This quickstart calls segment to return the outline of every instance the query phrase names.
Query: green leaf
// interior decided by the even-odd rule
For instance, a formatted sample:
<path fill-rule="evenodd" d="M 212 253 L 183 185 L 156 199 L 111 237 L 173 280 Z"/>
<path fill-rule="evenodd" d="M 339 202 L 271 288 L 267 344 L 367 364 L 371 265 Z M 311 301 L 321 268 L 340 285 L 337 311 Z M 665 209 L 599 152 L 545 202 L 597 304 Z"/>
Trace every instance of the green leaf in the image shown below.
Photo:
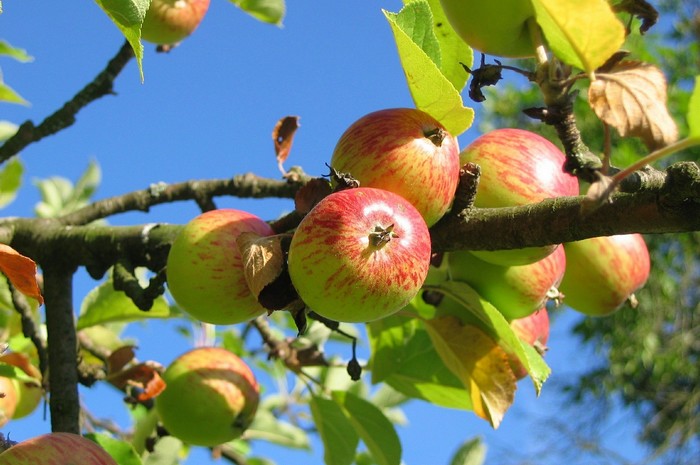
<path fill-rule="evenodd" d="M 369 402 L 357 396 L 345 391 L 332 391 L 332 397 L 342 408 L 360 437 L 367 447 L 375 460 L 380 465 L 399 465 L 401 461 L 401 443 L 393 425 L 379 409 Z"/>
<path fill-rule="evenodd" d="M 230 0 L 232 3 L 260 21 L 281 26 L 286 11 L 285 0 Z"/>
<path fill-rule="evenodd" d="M 82 303 L 80 315 L 77 324 L 77 329 L 80 330 L 91 326 L 114 322 L 126 322 L 154 318 L 170 318 L 170 307 L 165 298 L 161 296 L 155 300 L 152 308 L 148 311 L 141 311 L 124 292 L 114 290 L 111 275 L 107 280 L 89 292 Z"/>
<path fill-rule="evenodd" d="M 257 412 L 253 422 L 246 431 L 246 437 L 250 439 L 267 441 L 284 447 L 309 450 L 310 444 L 307 433 L 301 428 L 290 423 L 279 420 L 268 410 L 263 410 L 259 409 Z"/>
<path fill-rule="evenodd" d="M 42 200 L 35 208 L 37 215 L 44 218 L 54 217 L 72 212 L 88 204 L 101 180 L 101 171 L 98 164 L 94 161 L 91 161 L 79 180 L 75 185 L 69 180 L 59 176 L 55 176 L 44 180 L 35 180 L 34 183 L 39 189 L 41 194 Z"/>
<path fill-rule="evenodd" d="M 440 46 L 433 28 L 433 15 L 430 6 L 427 1 L 408 1 L 399 14 L 389 14 L 394 18 L 396 25 L 420 48 L 439 68 L 442 62 Z"/>
<path fill-rule="evenodd" d="M 111 455 L 119 465 L 142 465 L 142 461 L 130 443 L 119 440 L 105 434 L 97 433 L 91 433 L 86 435 L 87 438 L 97 443 Z"/>
<path fill-rule="evenodd" d="M 700 140 L 700 76 L 696 76 L 695 81 L 695 86 L 690 98 L 687 116 L 687 120 L 690 132 L 688 137 Z"/>
<path fill-rule="evenodd" d="M 486 451 L 486 446 L 482 440 L 478 437 L 467 441 L 461 445 L 454 455 L 449 465 L 482 465 L 485 463 Z"/>
<path fill-rule="evenodd" d="M 0 142 L 3 142 L 12 137 L 16 133 L 18 129 L 17 125 L 8 121 L 0 121 Z"/>
<path fill-rule="evenodd" d="M 101 182 L 101 170 L 99 165 L 95 160 L 91 160 L 88 165 L 88 166 L 75 185 L 73 192 L 73 197 L 70 201 L 76 206 L 68 205 L 69 208 L 80 208 L 88 203 Z"/>
<path fill-rule="evenodd" d="M 0 80 L 0 101 L 4 101 L 9 103 L 13 103 L 25 105 L 29 103 L 11 88 L 5 84 Z"/>
<path fill-rule="evenodd" d="M 439 66 L 442 73 L 452 84 L 456 90 L 460 91 L 464 88 L 469 76 L 460 63 L 463 63 L 471 68 L 473 63 L 473 50 L 459 37 L 450 24 L 441 6 L 440 0 L 428 0 L 433 18 L 433 25 L 434 33 L 440 46 L 441 62 Z"/>
<path fill-rule="evenodd" d="M 144 49 L 141 40 L 141 27 L 151 0 L 95 0 L 97 3 L 119 29 L 132 47 L 137 63 L 142 83 L 144 78 L 142 62 Z"/>
<path fill-rule="evenodd" d="M 359 437 L 353 425 L 338 404 L 331 400 L 315 396 L 310 399 L 311 414 L 324 446 L 324 465 L 352 465 L 359 442 Z"/>
<path fill-rule="evenodd" d="M 372 357 L 370 361 L 373 384 L 383 382 L 406 396 L 421 399 L 439 406 L 468 410 L 472 408 L 470 398 L 459 379 L 446 367 L 433 345 L 428 333 L 419 319 L 399 316 L 392 316 L 369 323 L 368 328 Z M 415 308 L 415 302 L 408 306 Z"/>
<path fill-rule="evenodd" d="M 472 318 L 476 319 L 480 327 L 493 337 L 506 351 L 515 355 L 523 365 L 531 377 L 538 395 L 543 384 L 550 374 L 551 370 L 540 355 L 535 351 L 527 350 L 513 331 L 508 322 L 496 308 L 478 294 L 475 290 L 465 283 L 453 281 L 448 281 L 435 286 L 427 286 L 426 288 L 439 291 L 459 304 L 461 308 L 469 312 Z M 453 314 L 463 321 L 465 317 L 463 314 Z M 464 321 L 471 324 L 473 321 Z"/>
<path fill-rule="evenodd" d="M 147 456 L 143 462 L 143 465 L 180 465 L 180 453 L 182 446 L 182 442 L 173 436 L 166 436 L 158 439 L 154 447 L 154 451 Z"/>
<path fill-rule="evenodd" d="M 420 33 L 415 39 L 411 34 L 415 32 L 422 32 L 432 29 L 432 15 L 415 16 L 416 8 L 420 8 L 418 4 L 427 4 L 425 0 L 419 0 L 404 7 L 398 14 L 382 10 L 392 29 L 411 95 L 417 108 L 430 114 L 444 125 L 452 135 L 457 136 L 462 133 L 471 126 L 474 116 L 474 111 L 464 106 L 460 93 L 450 81 L 443 74 L 438 66 L 415 40 L 422 41 Z M 411 24 L 411 28 L 407 31 L 402 28 L 402 23 Z M 424 22 L 420 27 L 416 22 L 420 20 Z M 404 19 L 403 15 L 408 15 L 409 19 Z"/>
<path fill-rule="evenodd" d="M 557 58 L 567 64 L 590 73 L 606 62 L 609 57 L 619 50 L 625 39 L 625 28 L 612 10 L 607 0 L 532 0 L 537 23 L 541 27 L 548 44 Z"/>
<path fill-rule="evenodd" d="M 21 185 L 22 177 L 24 170 L 21 160 L 17 157 L 13 157 L 0 168 L 0 209 L 11 203 L 16 198 L 18 189 Z"/>
<path fill-rule="evenodd" d="M 29 62 L 33 61 L 33 57 L 28 54 L 25 50 L 18 48 L 14 47 L 4 40 L 0 40 L 0 55 L 4 55 L 9 56 L 21 62 Z"/>

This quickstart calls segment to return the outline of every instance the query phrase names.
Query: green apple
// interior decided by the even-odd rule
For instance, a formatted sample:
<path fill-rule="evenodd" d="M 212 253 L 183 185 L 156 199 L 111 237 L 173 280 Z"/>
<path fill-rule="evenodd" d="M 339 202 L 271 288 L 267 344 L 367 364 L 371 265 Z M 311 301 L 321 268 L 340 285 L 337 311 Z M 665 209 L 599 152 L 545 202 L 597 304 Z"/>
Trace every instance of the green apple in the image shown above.
<path fill-rule="evenodd" d="M 273 234 L 271 227 L 264 221 L 251 213 L 234 209 L 218 209 L 203 213 L 192 220 L 183 228 L 174 241 L 169 252 L 167 262 L 167 280 L 169 290 L 178 305 L 193 317 L 201 321 L 214 324 L 234 324 L 250 320 L 264 313 L 265 310 L 251 293 L 245 277 L 242 258 L 236 240 L 242 232 L 252 232 L 265 236 Z"/>
<path fill-rule="evenodd" d="M 448 256 L 450 275 L 453 280 L 464 282 L 468 284 L 502 313 L 506 319 L 511 320 L 526 317 L 542 307 L 547 301 L 552 289 L 557 287 L 561 281 L 566 267 L 566 260 L 563 247 L 558 247 L 553 253 L 538 261 L 530 264 L 517 266 L 504 266 L 492 264 L 481 260 L 471 253 L 463 251 L 451 252 Z"/>
<path fill-rule="evenodd" d="M 640 288 L 645 284 L 650 272 L 650 258 L 647 246 L 641 234 L 629 234 L 598 237 L 564 244 L 567 260 L 567 267 L 560 289 L 564 296 L 564 303 L 572 308 L 589 316 L 606 316 L 616 311 Z"/>
<path fill-rule="evenodd" d="M 405 198 L 385 190 L 363 187 L 335 192 L 321 200 L 303 219 L 294 233 L 288 253 L 288 267 L 291 280 L 300 297 L 311 310 L 331 320 L 346 322 L 368 322 L 393 314 L 405 306 L 418 293 L 426 278 L 431 261 L 431 243 L 428 228 L 420 213 Z"/>
<path fill-rule="evenodd" d="M 201 22 L 209 7 L 210 0 L 152 0 L 143 22 L 141 35 L 144 40 L 161 45 L 173 45 L 183 40 L 195 30 Z"/>
<path fill-rule="evenodd" d="M 21 442 L 0 453 L 0 464 L 6 465 L 118 465 L 116 461 L 102 448 L 95 442 L 76 434 L 61 432 L 44 434 Z"/>
<path fill-rule="evenodd" d="M 461 38 L 470 46 L 486 54 L 517 58 L 534 56 L 535 50 L 530 35 L 528 20 L 534 20 L 534 10 L 530 0 L 439 0 L 450 24 Z"/>
<path fill-rule="evenodd" d="M 259 386 L 249 366 L 240 358 L 228 350 L 214 347 L 200 347 L 185 353 L 172 362 L 162 375 L 167 388 L 155 398 L 155 407 L 163 425 L 170 434 L 189 444 L 203 446 L 215 446 L 232 440 L 240 436 L 251 423 L 255 415 L 259 401 Z"/>
<path fill-rule="evenodd" d="M 519 129 L 503 128 L 491 131 L 477 138 L 460 153 L 460 162 L 463 166 L 467 162 L 477 163 L 481 169 L 481 175 L 475 199 L 474 206 L 492 208 L 518 206 L 540 202 L 545 199 L 563 196 L 574 196 L 579 194 L 579 187 L 577 178 L 565 172 L 563 168 L 566 158 L 559 148 L 543 137 L 532 132 Z M 473 251 L 482 260 L 501 265 L 522 265 L 542 259 L 554 251 L 558 245 L 554 244 L 548 246 L 496 251 Z"/>
<path fill-rule="evenodd" d="M 391 191 L 407 199 L 422 215 L 429 227 L 437 222 L 451 206 L 459 180 L 459 149 L 457 140 L 434 118 L 427 113 L 414 108 L 391 108 L 370 113 L 355 121 L 341 136 L 334 150 L 330 164 L 337 171 L 349 174 L 360 182 L 361 187 L 372 187 Z"/>

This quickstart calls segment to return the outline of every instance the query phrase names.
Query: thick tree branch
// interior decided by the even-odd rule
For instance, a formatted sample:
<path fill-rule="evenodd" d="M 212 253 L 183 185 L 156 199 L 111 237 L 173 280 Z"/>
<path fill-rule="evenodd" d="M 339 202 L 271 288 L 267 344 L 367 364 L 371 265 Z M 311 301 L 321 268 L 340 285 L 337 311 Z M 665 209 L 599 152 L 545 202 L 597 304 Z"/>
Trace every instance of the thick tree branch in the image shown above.
<path fill-rule="evenodd" d="M 72 299 L 73 288 L 72 284 L 73 274 L 75 270 L 58 263 L 44 268 L 45 294 L 45 305 L 49 352 L 48 356 L 51 424 L 53 432 L 63 432 L 80 433 L 80 405 L 78 393 L 77 348 L 77 342 Z"/>
<path fill-rule="evenodd" d="M 75 122 L 77 113 L 83 108 L 92 102 L 108 94 L 113 94 L 113 82 L 133 56 L 133 52 L 130 45 L 126 41 L 117 53 L 109 62 L 103 71 L 98 74 L 95 79 L 78 92 L 72 99 L 64 104 L 61 108 L 45 119 L 39 125 L 35 126 L 32 121 L 27 121 L 21 124 L 14 136 L 8 139 L 0 148 L 0 164 L 21 151 L 25 147 L 70 126 Z"/>

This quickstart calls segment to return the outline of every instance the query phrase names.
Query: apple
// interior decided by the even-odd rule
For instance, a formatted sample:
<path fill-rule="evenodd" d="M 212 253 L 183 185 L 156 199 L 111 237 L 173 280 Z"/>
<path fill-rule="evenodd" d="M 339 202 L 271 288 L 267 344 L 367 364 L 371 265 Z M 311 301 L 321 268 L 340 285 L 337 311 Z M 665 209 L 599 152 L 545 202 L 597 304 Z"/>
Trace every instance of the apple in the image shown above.
<path fill-rule="evenodd" d="M 527 265 L 511 266 L 506 267 L 485 262 L 469 252 L 463 251 L 451 252 L 448 256 L 450 276 L 453 280 L 465 282 L 475 289 L 484 299 L 488 301 L 502 313 L 506 319 L 513 320 L 526 317 L 542 307 L 546 302 L 551 294 L 551 290 L 559 285 L 563 277 L 566 267 L 566 260 L 564 248 L 560 246 L 553 253 L 538 261 Z"/>
<path fill-rule="evenodd" d="M 118 465 L 116 461 L 101 447 L 96 443 L 77 434 L 61 432 L 45 434 L 28 439 L 13 446 L 0 454 L 0 462 L 4 465 L 105 465 Z"/>
<path fill-rule="evenodd" d="M 230 351 L 215 347 L 201 347 L 188 351 L 180 356 L 169 365 L 162 376 L 167 388 L 155 398 L 155 407 L 163 425 L 170 434 L 189 444 L 203 446 L 215 446 L 232 440 L 240 436 L 253 420 L 259 403 L 259 386 L 249 366 L 240 358 Z"/>
<path fill-rule="evenodd" d="M 491 208 L 517 206 L 540 202 L 545 199 L 563 196 L 574 196 L 579 194 L 579 185 L 576 177 L 564 172 L 563 168 L 566 157 L 555 145 L 540 135 L 525 130 L 510 128 L 504 128 L 491 131 L 477 138 L 460 153 L 460 165 L 470 162 L 478 164 L 481 169 L 481 175 L 475 199 L 474 206 Z M 482 260 L 501 265 L 522 265 L 542 259 L 554 251 L 558 245 L 554 244 L 549 246 L 493 251 L 472 251 Z"/>
<path fill-rule="evenodd" d="M 288 254 L 288 267 L 291 280 L 300 297 L 311 310 L 331 320 L 346 322 L 368 322 L 393 314 L 405 306 L 419 291 L 426 278 L 431 260 L 431 241 L 426 223 L 411 203 L 399 195 L 382 189 L 361 187 L 335 192 L 321 200 L 302 220 L 293 235 Z"/>
<path fill-rule="evenodd" d="M 0 356 L 0 363 L 5 363 L 20 368 L 26 376 L 21 379 L 17 378 L 11 378 L 17 395 L 17 404 L 12 417 L 14 419 L 25 417 L 34 411 L 39 404 L 43 396 L 43 390 L 41 382 L 42 377 L 38 368 L 32 364 L 29 358 L 26 354 L 18 352 L 9 352 Z"/>
<path fill-rule="evenodd" d="M 1 427 L 8 423 L 13 417 L 19 401 L 19 396 L 15 384 L 11 378 L 4 377 L 0 377 L 0 427 Z"/>
<path fill-rule="evenodd" d="M 617 310 L 640 288 L 645 284 L 650 272 L 650 258 L 647 246 L 642 236 L 636 233 L 632 234 L 597 237 L 564 244 L 567 261 L 566 271 L 560 289 L 564 296 L 564 303 L 576 310 L 589 316 L 602 316 L 611 314 Z"/>
<path fill-rule="evenodd" d="M 473 0 L 439 0 L 450 24 L 460 37 L 470 46 L 486 54 L 516 58 L 534 56 L 535 50 L 532 42 L 528 25 L 528 20 L 534 20 L 534 10 L 530 0 L 503 0 L 495 1 Z"/>
<path fill-rule="evenodd" d="M 546 345 L 549 335 L 550 326 L 549 321 L 549 316 L 546 308 L 544 307 L 525 317 L 516 319 L 510 322 L 510 326 L 521 341 L 532 346 L 542 355 L 547 351 Z M 525 377 L 527 373 L 521 362 L 513 354 L 508 354 L 508 359 L 512 369 L 517 379 L 521 379 Z"/>
<path fill-rule="evenodd" d="M 175 239 L 168 254 L 166 271 L 169 290 L 177 304 L 193 317 L 201 321 L 214 324 L 233 324 L 247 321 L 263 314 L 265 310 L 251 293 L 244 274 L 243 262 L 235 239 L 243 232 L 253 232 L 265 236 L 273 234 L 271 227 L 264 221 L 251 213 L 234 209 L 218 209 L 203 213 L 187 223 Z"/>
<path fill-rule="evenodd" d="M 152 0 L 145 16 L 140 34 L 144 40 L 161 45 L 173 45 L 183 40 L 195 30 L 201 22 L 209 7 L 210 0 Z"/>
<path fill-rule="evenodd" d="M 378 188 L 393 192 L 405 198 L 420 212 L 427 224 L 431 226 L 439 220 L 450 207 L 459 181 L 459 148 L 457 140 L 434 118 L 421 110 L 410 108 L 392 108 L 369 113 L 356 121 L 342 134 L 334 149 L 330 164 L 333 169 L 350 175 L 360 182 L 360 186 Z"/>

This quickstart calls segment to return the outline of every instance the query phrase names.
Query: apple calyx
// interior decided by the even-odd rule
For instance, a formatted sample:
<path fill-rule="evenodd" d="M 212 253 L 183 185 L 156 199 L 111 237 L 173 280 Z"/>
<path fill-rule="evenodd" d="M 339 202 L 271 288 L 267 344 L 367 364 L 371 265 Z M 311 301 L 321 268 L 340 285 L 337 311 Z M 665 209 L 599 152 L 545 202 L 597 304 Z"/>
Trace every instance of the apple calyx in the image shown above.
<path fill-rule="evenodd" d="M 375 229 L 369 235 L 369 241 L 371 245 L 376 249 L 380 249 L 394 238 L 398 238 L 397 234 L 393 232 L 394 225 L 393 223 L 385 228 L 379 225 L 375 226 Z"/>
<path fill-rule="evenodd" d="M 448 134 L 443 128 L 439 127 L 432 127 L 432 128 L 424 130 L 424 136 L 432 142 L 436 147 L 441 147 L 443 142 Z"/>

